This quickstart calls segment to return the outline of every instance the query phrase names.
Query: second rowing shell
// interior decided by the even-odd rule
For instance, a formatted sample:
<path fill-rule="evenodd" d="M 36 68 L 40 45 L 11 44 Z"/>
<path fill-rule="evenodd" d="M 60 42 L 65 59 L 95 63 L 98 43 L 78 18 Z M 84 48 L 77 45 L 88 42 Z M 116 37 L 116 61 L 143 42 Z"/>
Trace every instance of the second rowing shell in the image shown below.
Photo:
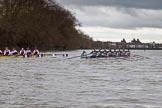
<path fill-rule="evenodd" d="M 28 57 L 21 55 L 12 55 L 8 56 L 0 55 L 0 60 L 2 58 L 6 59 L 4 58 L 41 58 L 45 56 L 50 56 L 50 55 L 38 54 L 40 55 L 33 55 L 29 57 Z M 51 57 L 55 57 L 57 56 L 52 56 L 52 54 Z"/>

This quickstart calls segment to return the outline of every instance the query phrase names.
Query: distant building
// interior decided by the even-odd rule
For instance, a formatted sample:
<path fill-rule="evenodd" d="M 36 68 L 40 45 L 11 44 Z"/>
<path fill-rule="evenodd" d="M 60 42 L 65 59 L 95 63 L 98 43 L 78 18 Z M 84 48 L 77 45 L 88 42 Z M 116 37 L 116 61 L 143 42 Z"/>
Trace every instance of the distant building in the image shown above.
<path fill-rule="evenodd" d="M 141 43 L 139 39 L 136 40 L 135 38 L 130 42 L 133 44 L 142 44 L 142 41 Z"/>
<path fill-rule="evenodd" d="M 123 37 L 123 40 L 121 40 L 121 43 L 126 44 L 127 43 L 125 39 Z"/>
<path fill-rule="evenodd" d="M 135 49 L 137 48 L 138 49 L 145 49 L 150 48 L 148 49 L 157 48 L 162 48 L 162 44 L 158 44 L 154 42 L 148 43 L 142 43 L 139 39 L 135 39 L 135 38 L 130 41 L 132 42 L 127 43 L 125 39 L 124 38 L 120 41 L 122 42 L 114 42 L 108 41 L 104 42 L 100 41 L 95 41 L 93 47 L 94 48 L 114 48 L 119 49 L 128 48 L 132 49 L 130 48 Z"/>
<path fill-rule="evenodd" d="M 156 48 L 156 43 L 155 42 L 151 42 L 150 44 L 151 48 Z"/>

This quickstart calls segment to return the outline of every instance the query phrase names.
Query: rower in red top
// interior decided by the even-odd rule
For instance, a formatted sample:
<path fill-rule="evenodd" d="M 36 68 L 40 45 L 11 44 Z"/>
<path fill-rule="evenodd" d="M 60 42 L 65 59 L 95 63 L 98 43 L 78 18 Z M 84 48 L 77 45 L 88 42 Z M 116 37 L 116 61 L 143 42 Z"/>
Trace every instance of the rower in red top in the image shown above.
<path fill-rule="evenodd" d="M 16 49 L 14 47 L 12 51 L 11 51 L 9 55 L 18 55 L 18 53 Z"/>
<path fill-rule="evenodd" d="M 37 50 L 36 46 L 32 54 L 34 55 L 38 55 L 39 53 L 38 48 Z"/>
<path fill-rule="evenodd" d="M 30 57 L 32 53 L 30 49 L 28 47 L 26 51 L 25 52 L 25 54 L 28 56 L 26 57 Z"/>
<path fill-rule="evenodd" d="M 10 49 L 9 51 L 8 47 L 6 47 L 4 53 L 5 56 L 8 56 L 10 53 Z"/>
<path fill-rule="evenodd" d="M 1 49 L 0 51 L 0 55 L 3 55 L 3 53 Z"/>
<path fill-rule="evenodd" d="M 21 54 L 19 55 L 25 55 L 25 51 L 24 48 L 22 48 L 19 53 Z"/>

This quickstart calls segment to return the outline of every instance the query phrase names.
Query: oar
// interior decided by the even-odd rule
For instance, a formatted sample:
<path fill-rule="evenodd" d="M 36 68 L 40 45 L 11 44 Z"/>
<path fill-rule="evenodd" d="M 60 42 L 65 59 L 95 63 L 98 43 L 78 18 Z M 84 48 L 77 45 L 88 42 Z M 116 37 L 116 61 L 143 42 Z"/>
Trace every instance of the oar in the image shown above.
<path fill-rule="evenodd" d="M 81 57 L 80 55 L 78 56 L 76 56 L 68 58 L 69 59 L 71 59 Z"/>
<path fill-rule="evenodd" d="M 41 55 L 46 56 L 51 56 L 55 54 L 50 53 L 41 53 Z"/>
<path fill-rule="evenodd" d="M 71 59 L 81 57 L 81 55 L 77 56 L 76 56 L 68 58 L 69 59 Z M 87 54 L 87 58 L 88 56 L 89 55 L 91 54 Z"/>
<path fill-rule="evenodd" d="M 59 55 L 65 56 L 68 57 L 68 54 L 55 54 L 56 56 Z"/>
<path fill-rule="evenodd" d="M 81 55 L 77 56 L 76 56 L 68 58 L 69 59 L 71 59 L 81 57 Z M 87 58 L 88 56 L 89 55 L 92 53 L 90 53 L 88 54 L 87 53 Z"/>
<path fill-rule="evenodd" d="M 64 54 L 54 54 L 57 55 L 66 55 Z"/>
<path fill-rule="evenodd" d="M 67 58 L 68 54 L 60 54 L 48 53 L 42 53 L 42 55 L 49 56 L 55 56 L 59 55 L 66 56 Z"/>

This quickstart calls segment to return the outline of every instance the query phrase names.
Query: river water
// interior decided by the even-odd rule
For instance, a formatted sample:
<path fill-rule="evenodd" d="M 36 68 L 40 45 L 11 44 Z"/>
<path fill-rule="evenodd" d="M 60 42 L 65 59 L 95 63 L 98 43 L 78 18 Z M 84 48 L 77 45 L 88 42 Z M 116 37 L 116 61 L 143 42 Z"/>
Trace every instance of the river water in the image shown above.
<path fill-rule="evenodd" d="M 77 57 L 73 57 L 81 54 L 81 50 L 76 51 L 66 52 L 55 52 L 58 53 L 68 53 L 70 57 L 74 58 L 69 59 L 65 57 L 59 56 L 56 58 L 47 57 L 41 58 L 30 58 L 4 59 L 0 59 L 0 108 L 161 108 L 162 106 L 162 51 L 131 51 L 131 57 L 127 58 L 111 58 L 89 59 L 81 59 Z"/>

